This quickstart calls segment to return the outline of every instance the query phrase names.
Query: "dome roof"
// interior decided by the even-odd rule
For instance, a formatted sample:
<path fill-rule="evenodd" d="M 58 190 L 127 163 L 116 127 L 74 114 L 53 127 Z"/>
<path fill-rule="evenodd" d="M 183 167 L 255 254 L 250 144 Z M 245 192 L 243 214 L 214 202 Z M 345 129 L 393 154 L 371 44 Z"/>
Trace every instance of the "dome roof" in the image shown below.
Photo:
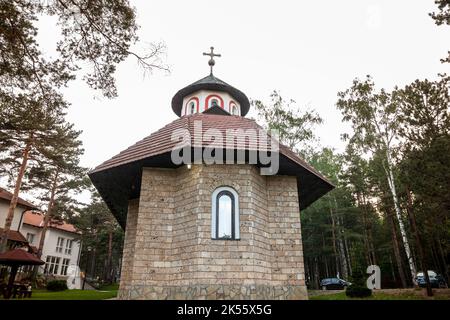
<path fill-rule="evenodd" d="M 241 115 L 244 116 L 248 113 L 250 106 L 249 100 L 245 94 L 239 90 L 235 88 L 211 74 L 199 80 L 178 91 L 172 99 L 172 108 L 175 113 L 179 116 L 181 116 L 181 112 L 183 105 L 183 98 L 194 92 L 201 90 L 208 90 L 226 92 L 236 99 L 239 103 L 241 107 Z"/>

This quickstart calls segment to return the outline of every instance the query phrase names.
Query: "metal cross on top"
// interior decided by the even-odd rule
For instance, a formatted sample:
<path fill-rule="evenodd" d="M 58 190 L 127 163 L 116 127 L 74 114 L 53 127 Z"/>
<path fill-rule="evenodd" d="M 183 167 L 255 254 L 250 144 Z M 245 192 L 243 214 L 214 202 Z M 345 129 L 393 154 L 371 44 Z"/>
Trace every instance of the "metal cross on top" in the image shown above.
<path fill-rule="evenodd" d="M 210 73 L 212 76 L 213 72 L 213 67 L 215 64 L 214 56 L 215 57 L 221 57 L 221 54 L 216 54 L 212 51 L 214 51 L 214 47 L 210 47 L 211 51 L 210 53 L 203 53 L 203 55 L 210 56 L 210 61 L 209 59 L 208 63 L 210 67 Z"/>

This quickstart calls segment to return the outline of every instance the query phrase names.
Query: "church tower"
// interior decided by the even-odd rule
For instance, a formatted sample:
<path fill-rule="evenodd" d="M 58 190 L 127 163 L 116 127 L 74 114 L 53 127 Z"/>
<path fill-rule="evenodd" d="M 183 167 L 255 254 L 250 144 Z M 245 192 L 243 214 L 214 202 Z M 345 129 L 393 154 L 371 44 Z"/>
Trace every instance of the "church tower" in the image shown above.
<path fill-rule="evenodd" d="M 203 54 L 211 57 L 209 63 L 211 70 L 209 75 L 178 91 L 172 99 L 172 110 L 179 116 L 184 116 L 199 113 L 213 113 L 227 115 L 245 116 L 249 110 L 250 105 L 248 99 L 244 93 L 221 80 L 217 78 L 213 75 L 213 67 L 215 63 L 214 57 L 221 55 L 212 53 L 215 48 L 211 47 L 211 52 Z"/>
<path fill-rule="evenodd" d="M 179 118 L 98 166 L 88 174 L 114 216 L 125 230 L 125 238 L 119 294 L 119 299 L 307 299 L 300 219 L 300 211 L 332 189 L 333 185 L 317 171 L 286 146 L 261 143 L 269 135 L 253 120 L 245 118 L 250 106 L 247 95 L 213 75 L 214 57 L 218 56 L 211 47 L 209 64 L 211 70 L 209 75 L 178 91 L 173 97 L 171 107 Z M 176 161 L 173 155 L 198 152 L 203 155 L 210 147 L 213 139 L 215 160 L 243 151 L 244 158 L 239 161 Z M 277 160 L 277 169 L 269 174 L 262 174 L 266 165 L 260 152 L 267 152 Z M 226 143 L 229 132 L 236 134 L 232 147 Z M 252 153 L 258 153 L 258 157 L 252 158 Z M 184 141 L 181 145 L 179 137 Z"/>

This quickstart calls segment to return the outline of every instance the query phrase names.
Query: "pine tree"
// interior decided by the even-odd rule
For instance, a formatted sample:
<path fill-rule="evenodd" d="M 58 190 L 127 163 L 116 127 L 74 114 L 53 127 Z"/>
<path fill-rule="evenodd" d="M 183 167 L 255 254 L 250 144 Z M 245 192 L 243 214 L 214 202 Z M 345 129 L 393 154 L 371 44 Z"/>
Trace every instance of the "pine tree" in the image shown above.
<path fill-rule="evenodd" d="M 312 151 L 311 145 L 315 142 L 317 142 L 317 138 L 314 133 L 313 129 L 324 121 L 315 111 L 310 109 L 302 110 L 295 106 L 295 100 L 284 100 L 276 90 L 270 95 L 271 101 L 268 105 L 260 100 L 253 100 L 252 104 L 258 112 L 258 117 L 265 123 L 268 130 L 278 130 L 280 142 L 286 145 L 305 156 Z"/>
<path fill-rule="evenodd" d="M 41 159 L 32 166 L 26 174 L 27 182 L 25 190 L 31 190 L 38 191 L 41 195 L 41 200 L 46 201 L 46 212 L 44 218 L 44 222 L 39 243 L 37 256 L 41 256 L 47 230 L 51 221 L 56 217 L 64 219 L 75 209 L 76 201 L 72 198 L 75 194 L 83 190 L 86 185 L 86 170 L 79 165 L 80 157 L 84 151 L 81 147 L 81 142 L 79 138 L 81 131 L 74 130 L 73 125 L 66 123 L 56 129 L 55 133 L 52 137 L 51 143 L 45 146 L 45 153 Z"/>
<path fill-rule="evenodd" d="M 442 24 L 450 25 L 450 0 L 435 0 L 435 2 L 438 6 L 439 11 L 437 12 L 430 13 L 430 16 L 434 19 L 436 24 L 439 25 L 444 25 Z M 442 62 L 450 62 L 450 50 L 448 53 L 448 57 L 444 59 L 441 59 Z"/>
<path fill-rule="evenodd" d="M 4 251 L 6 247 L 7 235 L 10 229 L 20 190 L 27 168 L 37 165 L 47 157 L 49 148 L 58 144 L 58 137 L 59 127 L 63 125 L 64 121 L 64 115 L 63 111 L 66 106 L 65 102 L 60 95 L 54 92 L 50 99 L 46 100 L 41 96 L 32 97 L 22 94 L 5 104 L 0 102 L 0 146 L 2 151 L 0 154 L 0 173 L 8 175 L 10 184 L 14 186 L 13 196 L 11 200 L 6 219 L 3 232 L 0 236 L 0 252 Z"/>
<path fill-rule="evenodd" d="M 90 276 L 93 278 L 98 275 L 101 275 L 104 281 L 108 283 L 112 283 L 114 279 L 113 275 L 118 266 L 122 252 L 124 232 L 117 222 L 100 196 L 91 185 L 91 194 L 92 202 L 78 210 L 78 214 L 72 218 L 71 222 L 75 224 L 82 232 L 83 250 L 81 256 L 81 265 L 85 267 Z M 90 267 L 88 264 L 90 259 Z"/>
<path fill-rule="evenodd" d="M 134 57 L 145 72 L 151 72 L 156 69 L 168 70 L 166 66 L 161 63 L 161 57 L 165 49 L 164 43 L 150 43 L 148 49 L 140 53 L 131 50 L 131 46 L 139 41 L 137 34 L 138 26 L 136 20 L 136 13 L 127 0 L 94 1 L 76 0 L 51 0 L 47 1 L 0 1 L 0 46 L 2 54 L 0 58 L 0 89 L 5 95 L 17 93 L 7 89 L 14 88 L 25 88 L 31 83 L 36 84 L 41 90 L 44 96 L 48 86 L 52 88 L 61 87 L 81 73 L 84 79 L 91 88 L 101 91 L 105 97 L 111 98 L 117 96 L 117 91 L 114 76 L 116 69 L 116 65 L 125 60 L 129 56 Z M 49 58 L 40 51 L 37 41 L 38 28 L 34 24 L 40 17 L 53 16 L 58 19 L 58 25 L 54 27 L 60 29 L 61 35 L 60 40 L 56 43 L 58 55 L 53 59 Z"/>
<path fill-rule="evenodd" d="M 351 88 L 338 93 L 339 99 L 337 103 L 337 108 L 342 112 L 343 120 L 351 123 L 353 131 L 353 133 L 348 142 L 365 153 L 369 152 L 382 154 L 382 162 L 386 180 L 388 182 L 390 194 L 391 194 L 403 244 L 404 250 L 406 254 L 411 275 L 412 282 L 414 283 L 416 274 L 416 268 L 402 216 L 394 167 L 394 154 L 398 140 L 398 131 L 399 109 L 391 95 L 382 88 L 379 92 L 375 92 L 375 86 L 372 77 L 369 76 L 363 81 L 355 79 Z"/>

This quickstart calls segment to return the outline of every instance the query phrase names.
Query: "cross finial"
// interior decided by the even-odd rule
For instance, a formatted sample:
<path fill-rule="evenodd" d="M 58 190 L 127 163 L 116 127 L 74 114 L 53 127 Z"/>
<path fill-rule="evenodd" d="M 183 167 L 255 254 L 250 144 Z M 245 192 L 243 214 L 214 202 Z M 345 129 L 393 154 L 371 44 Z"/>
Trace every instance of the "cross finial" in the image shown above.
<path fill-rule="evenodd" d="M 221 57 L 221 54 L 216 54 L 212 51 L 214 51 L 214 47 L 210 47 L 210 53 L 203 53 L 203 55 L 211 56 L 210 57 L 210 61 L 209 59 L 208 63 L 210 67 L 210 73 L 212 76 L 213 72 L 213 67 L 215 64 L 214 56 L 215 57 Z"/>

